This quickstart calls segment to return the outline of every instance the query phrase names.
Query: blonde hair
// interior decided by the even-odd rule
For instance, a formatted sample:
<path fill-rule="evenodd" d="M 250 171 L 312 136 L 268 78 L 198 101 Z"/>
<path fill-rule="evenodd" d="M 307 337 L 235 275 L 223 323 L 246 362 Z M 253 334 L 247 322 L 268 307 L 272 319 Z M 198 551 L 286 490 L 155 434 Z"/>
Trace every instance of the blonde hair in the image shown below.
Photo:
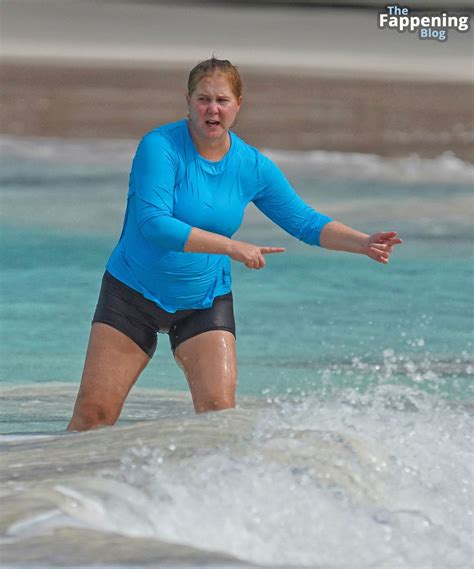
<path fill-rule="evenodd" d="M 242 82 L 237 67 L 231 64 L 231 62 L 227 60 L 221 60 L 212 56 L 212 58 L 198 63 L 190 72 L 188 80 L 188 95 L 191 96 L 200 80 L 216 72 L 224 74 L 229 82 L 232 91 L 237 99 L 241 97 L 242 91 Z"/>

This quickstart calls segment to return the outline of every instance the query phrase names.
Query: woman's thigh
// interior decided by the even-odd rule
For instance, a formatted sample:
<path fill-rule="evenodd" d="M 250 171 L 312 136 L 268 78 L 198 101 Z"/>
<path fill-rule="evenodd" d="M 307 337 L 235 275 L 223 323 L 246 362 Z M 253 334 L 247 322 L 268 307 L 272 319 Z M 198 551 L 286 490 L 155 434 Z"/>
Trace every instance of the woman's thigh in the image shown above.
<path fill-rule="evenodd" d="M 196 413 L 235 407 L 235 397 L 237 382 L 236 342 L 233 334 L 225 330 L 211 330 L 189 338 L 178 345 L 174 354 L 177 362 L 184 372 L 190 388 Z"/>
<path fill-rule="evenodd" d="M 117 420 L 126 398 L 130 390 L 149 361 L 149 357 L 137 344 L 120 331 L 106 324 L 95 322 L 92 326 L 82 378 L 72 420 L 68 428 L 70 430 L 80 430 L 103 424 L 112 424 Z"/>

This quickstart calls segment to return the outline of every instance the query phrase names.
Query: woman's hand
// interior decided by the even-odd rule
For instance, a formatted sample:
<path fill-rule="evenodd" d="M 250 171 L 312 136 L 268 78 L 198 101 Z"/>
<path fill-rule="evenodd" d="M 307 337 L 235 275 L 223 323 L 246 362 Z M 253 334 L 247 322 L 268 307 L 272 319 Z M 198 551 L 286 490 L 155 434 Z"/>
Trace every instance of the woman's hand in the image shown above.
<path fill-rule="evenodd" d="M 372 259 L 378 262 L 385 264 L 389 263 L 389 258 L 394 246 L 402 243 L 402 239 L 398 238 L 396 232 L 379 232 L 369 236 L 367 246 L 367 255 Z"/>
<path fill-rule="evenodd" d="M 244 263 L 247 268 L 254 269 L 260 269 L 264 267 L 266 263 L 264 257 L 267 254 L 284 252 L 286 248 L 278 247 L 262 247 L 243 242 L 232 240 L 229 249 L 229 256 L 234 260 Z"/>

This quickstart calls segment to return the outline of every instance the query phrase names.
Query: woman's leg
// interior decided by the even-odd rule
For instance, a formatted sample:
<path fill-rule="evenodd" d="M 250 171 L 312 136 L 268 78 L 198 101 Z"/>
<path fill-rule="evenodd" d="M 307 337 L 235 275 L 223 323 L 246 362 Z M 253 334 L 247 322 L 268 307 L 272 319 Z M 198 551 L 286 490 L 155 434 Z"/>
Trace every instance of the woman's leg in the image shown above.
<path fill-rule="evenodd" d="M 134 342 L 123 333 L 106 324 L 96 322 L 92 326 L 83 374 L 74 409 L 73 416 L 67 429 L 73 431 L 87 430 L 95 427 L 114 424 L 119 416 L 128 393 L 149 361 L 149 356 Z"/>
<path fill-rule="evenodd" d="M 195 411 L 198 413 L 235 407 L 235 398 L 237 382 L 237 371 L 235 337 L 231 332 L 220 330 L 212 330 L 197 335 L 179 344 L 175 351 L 175 358 L 179 366 L 183 369 L 191 391 Z"/>

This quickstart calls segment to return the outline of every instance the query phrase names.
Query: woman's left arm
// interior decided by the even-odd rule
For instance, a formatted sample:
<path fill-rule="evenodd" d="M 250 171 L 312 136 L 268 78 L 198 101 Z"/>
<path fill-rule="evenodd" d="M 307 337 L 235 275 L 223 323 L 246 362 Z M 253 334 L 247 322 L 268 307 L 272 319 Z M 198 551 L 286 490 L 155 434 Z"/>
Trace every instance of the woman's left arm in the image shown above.
<path fill-rule="evenodd" d="M 298 196 L 280 169 L 268 158 L 260 153 L 259 160 L 259 190 L 253 200 L 254 204 L 268 217 L 290 234 L 304 242 L 311 245 L 316 245 L 329 249 L 364 254 L 378 262 L 386 264 L 394 246 L 403 242 L 397 236 L 397 232 L 380 232 L 370 235 L 355 230 L 313 209 Z"/>
<path fill-rule="evenodd" d="M 376 261 L 384 264 L 388 263 L 394 246 L 402 243 L 396 232 L 380 232 L 370 235 L 355 230 L 337 221 L 331 221 L 324 226 L 320 235 L 320 243 L 321 247 L 333 250 L 344 251 L 354 253 L 363 254 Z"/>

